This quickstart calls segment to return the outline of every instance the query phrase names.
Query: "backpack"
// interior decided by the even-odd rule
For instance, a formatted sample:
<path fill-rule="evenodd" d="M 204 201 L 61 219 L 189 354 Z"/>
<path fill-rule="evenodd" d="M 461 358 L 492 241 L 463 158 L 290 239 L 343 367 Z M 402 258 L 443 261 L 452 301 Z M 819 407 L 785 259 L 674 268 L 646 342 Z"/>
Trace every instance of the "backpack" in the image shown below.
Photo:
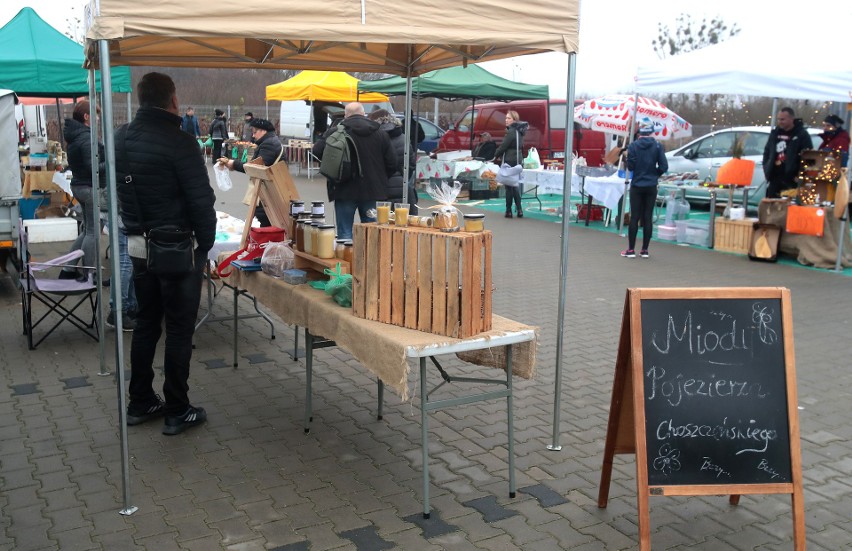
<path fill-rule="evenodd" d="M 336 184 L 343 184 L 351 181 L 356 174 L 355 170 L 357 167 L 357 177 L 362 175 L 361 165 L 353 139 L 347 132 L 343 124 L 339 124 L 326 140 L 320 166 L 320 173 Z"/>

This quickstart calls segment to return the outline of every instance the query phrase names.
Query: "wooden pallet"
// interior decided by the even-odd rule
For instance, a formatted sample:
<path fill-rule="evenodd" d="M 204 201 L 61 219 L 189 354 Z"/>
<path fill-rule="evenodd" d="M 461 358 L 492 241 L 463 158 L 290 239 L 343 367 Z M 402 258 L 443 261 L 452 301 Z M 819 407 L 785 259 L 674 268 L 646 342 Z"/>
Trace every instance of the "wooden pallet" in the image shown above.
<path fill-rule="evenodd" d="M 350 268 L 349 262 L 337 258 L 323 259 L 310 254 L 293 249 L 295 256 L 295 267 L 302 270 L 312 270 L 323 274 L 326 268 L 335 269 L 338 263 L 340 264 L 340 270 L 342 274 L 350 274 Z"/>
<path fill-rule="evenodd" d="M 715 235 L 714 248 L 717 250 L 727 252 L 733 252 L 741 254 L 748 254 L 752 239 L 753 229 L 753 224 L 758 220 L 754 219 L 735 220 L 717 219 L 715 223 L 714 237 Z"/>
<path fill-rule="evenodd" d="M 492 307 L 492 273 L 491 269 L 492 235 L 488 231 L 477 233 L 460 232 L 448 233 L 430 228 L 383 226 L 372 224 L 356 224 L 353 230 L 353 313 L 359 317 L 456 338 L 465 338 L 491 329 Z"/>

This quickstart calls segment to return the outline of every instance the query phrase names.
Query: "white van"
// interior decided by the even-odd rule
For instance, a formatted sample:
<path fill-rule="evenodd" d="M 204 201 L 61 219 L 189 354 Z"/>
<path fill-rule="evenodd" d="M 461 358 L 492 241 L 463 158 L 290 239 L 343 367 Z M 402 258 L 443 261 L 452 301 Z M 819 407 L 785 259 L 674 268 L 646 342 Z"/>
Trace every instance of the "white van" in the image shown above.
<path fill-rule="evenodd" d="M 288 138 L 311 140 L 311 120 L 314 116 L 314 136 L 321 136 L 330 125 L 332 115 L 343 112 L 345 104 L 336 102 L 314 101 L 312 105 L 309 101 L 298 100 L 281 102 L 279 125 L 279 137 Z M 373 110 L 383 108 L 394 114 L 393 109 L 389 102 L 363 104 L 368 115 Z"/>

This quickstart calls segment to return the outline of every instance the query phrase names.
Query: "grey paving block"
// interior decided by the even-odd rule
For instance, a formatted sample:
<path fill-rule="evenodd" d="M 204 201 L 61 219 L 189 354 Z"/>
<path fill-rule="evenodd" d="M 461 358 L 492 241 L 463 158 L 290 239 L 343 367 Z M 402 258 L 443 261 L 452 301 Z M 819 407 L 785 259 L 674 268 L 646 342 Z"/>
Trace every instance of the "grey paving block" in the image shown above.
<path fill-rule="evenodd" d="M 434 509 L 430 513 L 430 518 L 424 519 L 422 513 L 418 513 L 404 517 L 406 521 L 416 525 L 421 528 L 424 539 L 430 539 L 452 533 L 458 531 L 459 527 L 447 523 L 442 520 L 438 511 Z"/>
<path fill-rule="evenodd" d="M 73 377 L 64 379 L 60 379 L 65 385 L 65 390 L 71 389 L 92 386 L 88 381 L 88 376 L 81 376 L 79 377 Z"/>
<path fill-rule="evenodd" d="M 217 358 L 213 359 L 207 360 L 202 360 L 202 363 L 206 364 L 207 369 L 219 369 L 224 368 L 229 366 L 229 364 L 225 362 L 223 358 Z"/>
<path fill-rule="evenodd" d="M 464 505 L 475 509 L 483 515 L 485 522 L 492 523 L 517 515 L 517 511 L 507 509 L 498 503 L 495 496 L 487 496 L 464 502 Z"/>
<path fill-rule="evenodd" d="M 38 383 L 23 383 L 25 384 L 10 385 L 13 391 L 13 396 L 21 396 L 33 394 L 41 392 L 38 388 Z"/>
<path fill-rule="evenodd" d="M 303 541 L 273 548 L 268 551 L 308 551 L 311 549 L 311 545 L 310 541 Z"/>
<path fill-rule="evenodd" d="M 562 495 L 543 484 L 537 484 L 539 485 L 530 486 L 519 489 L 519 492 L 525 493 L 534 497 L 538 500 L 542 507 L 546 508 L 567 503 L 567 500 Z"/>
<path fill-rule="evenodd" d="M 250 364 L 258 364 L 270 362 L 275 361 L 268 357 L 267 357 L 265 353 L 255 353 L 251 354 L 243 355 L 243 357 L 249 360 Z"/>
<path fill-rule="evenodd" d="M 394 544 L 381 538 L 375 526 L 368 526 L 342 532 L 337 535 L 352 541 L 355 545 L 357 551 L 377 551 L 395 548 Z"/>

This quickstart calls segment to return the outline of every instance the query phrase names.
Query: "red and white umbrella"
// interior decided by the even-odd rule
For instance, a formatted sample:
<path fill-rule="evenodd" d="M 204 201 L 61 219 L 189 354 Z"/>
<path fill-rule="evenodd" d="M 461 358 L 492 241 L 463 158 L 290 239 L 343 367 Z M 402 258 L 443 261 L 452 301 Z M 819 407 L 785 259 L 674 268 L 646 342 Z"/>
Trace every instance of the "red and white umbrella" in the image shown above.
<path fill-rule="evenodd" d="M 574 108 L 574 120 L 583 126 L 598 131 L 627 137 L 631 130 L 631 120 L 635 109 L 637 121 L 653 123 L 655 129 L 654 137 L 660 140 L 688 137 L 692 135 L 692 125 L 660 102 L 649 98 L 622 94 L 613 94 L 585 101 Z"/>

